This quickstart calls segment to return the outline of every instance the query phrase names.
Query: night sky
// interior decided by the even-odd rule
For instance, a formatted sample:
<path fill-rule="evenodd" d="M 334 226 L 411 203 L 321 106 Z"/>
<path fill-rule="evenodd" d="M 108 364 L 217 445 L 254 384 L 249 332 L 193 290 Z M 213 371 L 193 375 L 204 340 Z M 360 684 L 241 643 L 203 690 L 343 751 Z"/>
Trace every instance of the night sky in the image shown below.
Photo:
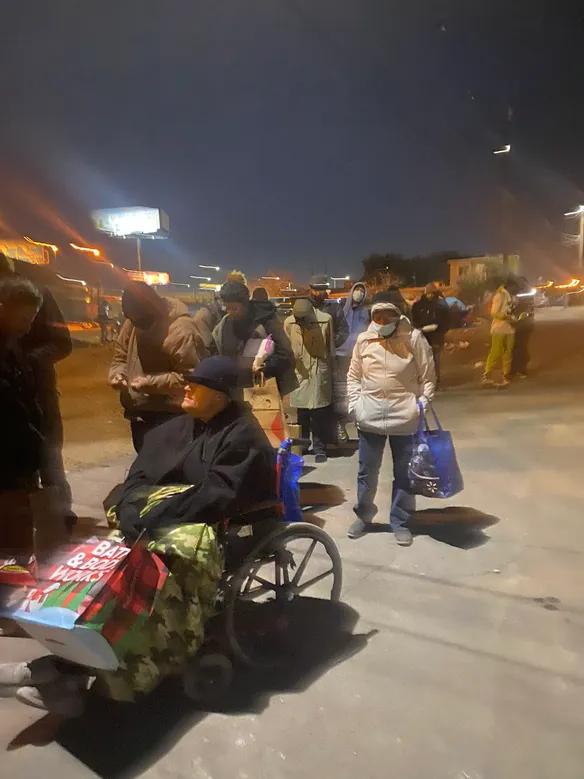
<path fill-rule="evenodd" d="M 147 244 L 145 266 L 170 270 L 175 280 L 186 279 L 199 263 L 242 268 L 251 275 L 293 267 L 299 280 L 326 267 L 334 275 L 359 274 L 359 261 L 371 251 L 421 253 L 444 249 L 475 253 L 496 250 L 495 208 L 499 171 L 492 150 L 507 140 L 508 107 L 512 106 L 512 185 L 518 213 L 518 243 L 553 247 L 565 225 L 561 214 L 584 199 L 584 5 L 563 0 L 488 0 L 100 0 L 3 0 L 1 29 L 0 220 L 4 235 L 11 229 L 44 240 L 97 242 L 87 216 L 92 208 L 134 205 L 161 206 L 170 216 L 172 240 Z M 115 245 L 109 255 L 118 264 L 132 263 L 130 247 Z"/>

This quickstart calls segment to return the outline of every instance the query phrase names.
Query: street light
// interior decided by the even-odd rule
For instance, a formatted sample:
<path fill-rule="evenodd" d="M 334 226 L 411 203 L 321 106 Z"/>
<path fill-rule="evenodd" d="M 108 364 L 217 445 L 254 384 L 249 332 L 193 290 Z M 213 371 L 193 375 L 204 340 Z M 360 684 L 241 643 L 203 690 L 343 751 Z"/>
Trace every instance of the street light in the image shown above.
<path fill-rule="evenodd" d="M 281 277 L 275 276 L 262 276 L 261 279 L 264 280 L 275 280 L 280 281 L 281 279 Z"/>
<path fill-rule="evenodd" d="M 505 154 L 510 152 L 511 150 L 511 146 L 510 144 L 506 144 L 506 145 L 499 149 L 494 150 L 493 153 L 494 155 Z"/>
<path fill-rule="evenodd" d="M 26 241 L 32 244 L 49 248 L 56 254 L 59 250 L 58 246 L 49 243 L 39 242 L 34 240 L 27 236 L 23 236 Z"/>
<path fill-rule="evenodd" d="M 209 269 L 218 272 L 221 270 L 219 266 L 201 265 L 201 263 L 198 267 L 202 269 Z"/>
<path fill-rule="evenodd" d="M 342 277 L 331 277 L 331 281 L 335 282 L 340 281 L 350 281 L 350 276 L 346 275 L 348 276 Z M 336 284 L 334 284 L 333 288 L 336 288 Z"/>
<path fill-rule="evenodd" d="M 211 277 L 205 276 L 203 276 L 191 275 L 190 278 L 195 279 L 203 280 L 209 282 L 211 281 Z"/>
<path fill-rule="evenodd" d="M 575 211 L 567 212 L 563 216 L 570 217 L 579 217 L 578 249 L 578 265 L 580 268 L 584 268 L 584 205 L 580 205 Z"/>

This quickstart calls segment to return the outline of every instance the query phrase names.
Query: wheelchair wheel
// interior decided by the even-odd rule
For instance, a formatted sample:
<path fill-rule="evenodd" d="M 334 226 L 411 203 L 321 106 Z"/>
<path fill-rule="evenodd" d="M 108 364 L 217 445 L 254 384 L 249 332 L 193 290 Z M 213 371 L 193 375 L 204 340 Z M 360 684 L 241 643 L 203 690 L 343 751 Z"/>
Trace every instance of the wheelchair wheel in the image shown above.
<path fill-rule="evenodd" d="M 195 659 L 183 674 L 182 681 L 185 695 L 194 702 L 207 703 L 220 698 L 227 690 L 231 684 L 233 676 L 233 667 L 229 658 L 222 654 L 216 653 L 209 653 Z"/>
<path fill-rule="evenodd" d="M 339 600 L 342 586 L 342 563 L 336 544 L 322 529 L 306 523 L 294 523 L 278 529 L 266 537 L 248 556 L 231 580 L 225 615 L 225 633 L 234 658 L 249 666 L 262 667 L 280 665 L 274 654 L 279 640 L 283 640 L 287 625 L 286 606 L 302 596 L 334 601 Z"/>

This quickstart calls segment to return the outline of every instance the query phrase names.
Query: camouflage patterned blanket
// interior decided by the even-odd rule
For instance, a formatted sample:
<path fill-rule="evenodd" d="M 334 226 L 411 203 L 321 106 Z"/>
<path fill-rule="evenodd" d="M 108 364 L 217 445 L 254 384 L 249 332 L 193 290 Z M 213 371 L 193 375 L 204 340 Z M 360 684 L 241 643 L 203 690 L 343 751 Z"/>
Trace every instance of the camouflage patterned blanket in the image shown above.
<path fill-rule="evenodd" d="M 100 673 L 96 681 L 101 691 L 114 700 L 133 701 L 136 695 L 150 692 L 167 676 L 180 673 L 202 645 L 205 623 L 214 613 L 218 585 L 224 566 L 222 551 L 213 528 L 205 524 L 180 525 L 148 543 L 149 550 L 163 557 L 169 568 L 167 581 L 156 599 L 153 611 L 143 630 L 136 636 L 116 671 Z"/>

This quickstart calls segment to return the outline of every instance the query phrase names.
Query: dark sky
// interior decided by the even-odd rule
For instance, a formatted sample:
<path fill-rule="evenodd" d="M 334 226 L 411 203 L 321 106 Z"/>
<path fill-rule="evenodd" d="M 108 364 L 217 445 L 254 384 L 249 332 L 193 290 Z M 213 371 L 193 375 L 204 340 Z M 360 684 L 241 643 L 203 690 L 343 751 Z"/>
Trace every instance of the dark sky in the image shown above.
<path fill-rule="evenodd" d="M 504 138 L 507 105 L 513 106 L 513 180 L 523 215 L 522 238 L 534 240 L 563 227 L 561 214 L 584 198 L 584 30 L 579 3 L 534 0 L 111 0 L 3 0 L 1 29 L 0 216 L 5 225 L 43 240 L 96 240 L 86 217 L 91 208 L 130 205 L 160 206 L 170 215 L 172 240 L 146 246 L 146 263 L 184 280 L 198 262 L 245 269 L 252 274 L 293 267 L 300 279 L 325 267 L 339 275 L 359 273 L 359 261 L 372 251 L 418 253 L 448 248 L 476 252 L 497 248 L 492 222 L 498 171 L 491 152 Z M 129 256 L 112 250 L 112 260 L 130 263 Z"/>

